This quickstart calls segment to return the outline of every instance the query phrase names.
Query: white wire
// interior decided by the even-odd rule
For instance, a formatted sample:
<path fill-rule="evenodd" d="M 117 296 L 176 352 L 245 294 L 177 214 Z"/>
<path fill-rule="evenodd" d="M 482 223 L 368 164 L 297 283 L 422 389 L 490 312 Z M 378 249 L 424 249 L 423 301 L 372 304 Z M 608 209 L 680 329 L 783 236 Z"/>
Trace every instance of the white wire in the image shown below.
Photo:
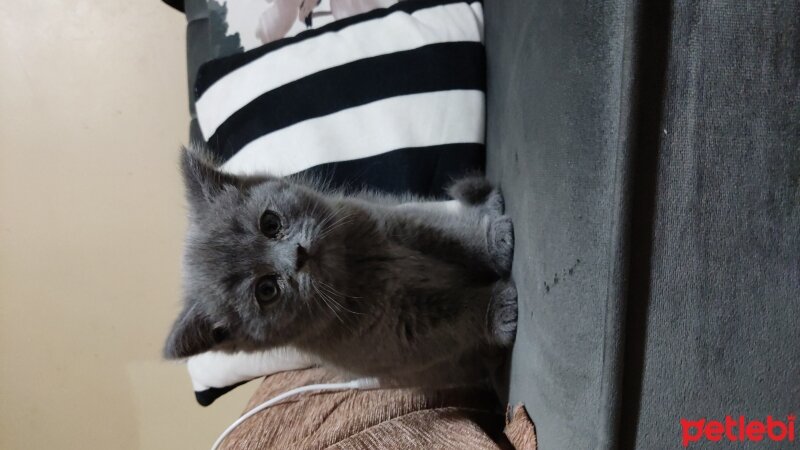
<path fill-rule="evenodd" d="M 377 389 L 379 385 L 376 379 L 368 378 L 341 383 L 313 384 L 292 389 L 274 397 L 266 401 L 255 407 L 243 415 L 222 432 L 211 448 L 211 450 L 217 450 L 226 437 L 237 427 L 252 416 L 290 397 L 303 393 L 313 391 L 321 392 L 326 391 L 337 391 L 355 389 L 359 390 L 372 389 Z"/>

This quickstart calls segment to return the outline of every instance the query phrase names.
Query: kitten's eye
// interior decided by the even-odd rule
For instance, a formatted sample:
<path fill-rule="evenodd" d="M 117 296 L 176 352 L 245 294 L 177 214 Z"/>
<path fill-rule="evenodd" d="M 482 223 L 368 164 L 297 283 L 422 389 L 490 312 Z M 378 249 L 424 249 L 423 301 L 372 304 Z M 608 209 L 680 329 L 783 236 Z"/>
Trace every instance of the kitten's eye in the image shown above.
<path fill-rule="evenodd" d="M 255 289 L 255 296 L 257 300 L 262 306 L 266 306 L 276 301 L 279 296 L 279 289 L 275 277 L 271 276 L 264 276 L 257 281 Z"/>
<path fill-rule="evenodd" d="M 281 223 L 280 218 L 274 211 L 266 210 L 262 215 L 260 219 L 259 226 L 260 231 L 268 238 L 274 238 L 278 235 L 281 230 Z"/>

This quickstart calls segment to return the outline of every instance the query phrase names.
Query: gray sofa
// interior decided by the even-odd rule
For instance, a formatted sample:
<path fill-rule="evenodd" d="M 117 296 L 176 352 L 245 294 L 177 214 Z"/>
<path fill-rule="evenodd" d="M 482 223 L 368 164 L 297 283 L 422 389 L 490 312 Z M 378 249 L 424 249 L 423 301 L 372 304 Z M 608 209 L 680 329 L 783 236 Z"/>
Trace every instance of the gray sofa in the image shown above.
<path fill-rule="evenodd" d="M 800 80 L 800 1 L 754 4 L 737 1 L 663 2 L 505 0 L 486 4 L 488 72 L 488 173 L 502 184 L 516 229 L 517 242 L 514 275 L 521 294 L 520 321 L 511 377 L 511 401 L 524 401 L 536 425 L 542 449 L 616 448 L 679 448 L 681 419 L 783 416 L 800 409 Z M 735 445 L 705 441 L 692 445 L 697 448 Z M 752 449 L 767 444 L 781 449 L 781 443 L 751 443 Z"/>
<path fill-rule="evenodd" d="M 751 418 L 783 417 L 800 409 L 800 146 L 800 3 L 796 0 L 751 4 L 733 0 L 697 2 L 505 0 L 485 3 L 488 70 L 487 172 L 502 185 L 517 232 L 514 274 L 520 293 L 520 323 L 511 366 L 510 402 L 524 402 L 536 425 L 541 449 L 679 448 L 681 444 L 680 419 L 723 419 L 727 415 Z M 204 0 L 187 0 L 190 81 L 200 63 L 217 56 Z M 734 444 L 700 441 L 691 448 L 709 448 Z"/>

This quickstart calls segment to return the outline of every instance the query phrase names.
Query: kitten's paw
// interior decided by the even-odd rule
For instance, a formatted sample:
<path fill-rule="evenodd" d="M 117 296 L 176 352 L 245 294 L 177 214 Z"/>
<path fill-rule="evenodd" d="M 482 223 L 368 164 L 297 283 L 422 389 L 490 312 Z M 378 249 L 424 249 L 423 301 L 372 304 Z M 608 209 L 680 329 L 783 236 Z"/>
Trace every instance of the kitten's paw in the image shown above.
<path fill-rule="evenodd" d="M 483 176 L 470 176 L 457 181 L 448 188 L 448 192 L 451 197 L 469 206 L 485 208 L 487 214 L 496 215 L 502 214 L 504 210 L 504 204 L 503 197 L 498 188 L 497 188 Z"/>
<path fill-rule="evenodd" d="M 517 327 L 518 310 L 517 295 L 517 291 L 513 280 L 504 280 L 496 283 L 493 289 L 492 296 L 487 313 L 487 329 L 490 341 L 494 344 L 503 347 L 508 347 L 512 345 L 515 339 Z"/>
<path fill-rule="evenodd" d="M 487 235 L 487 248 L 489 257 L 495 271 L 502 277 L 507 277 L 510 275 L 513 258 L 514 246 L 514 235 L 513 224 L 509 216 L 502 216 L 492 219 L 488 226 Z"/>
<path fill-rule="evenodd" d="M 484 208 L 487 214 L 494 216 L 498 216 L 503 214 L 505 210 L 504 198 L 499 188 L 494 188 L 487 197 L 482 207 Z"/>

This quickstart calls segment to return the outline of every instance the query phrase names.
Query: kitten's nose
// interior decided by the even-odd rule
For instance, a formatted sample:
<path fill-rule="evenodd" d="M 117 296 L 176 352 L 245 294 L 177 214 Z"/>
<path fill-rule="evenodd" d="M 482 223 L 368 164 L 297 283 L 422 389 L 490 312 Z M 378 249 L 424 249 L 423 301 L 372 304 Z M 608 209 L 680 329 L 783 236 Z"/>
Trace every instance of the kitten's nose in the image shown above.
<path fill-rule="evenodd" d="M 296 271 L 300 271 L 303 267 L 307 261 L 309 256 L 307 251 L 302 245 L 298 244 L 297 246 L 296 263 Z"/>

